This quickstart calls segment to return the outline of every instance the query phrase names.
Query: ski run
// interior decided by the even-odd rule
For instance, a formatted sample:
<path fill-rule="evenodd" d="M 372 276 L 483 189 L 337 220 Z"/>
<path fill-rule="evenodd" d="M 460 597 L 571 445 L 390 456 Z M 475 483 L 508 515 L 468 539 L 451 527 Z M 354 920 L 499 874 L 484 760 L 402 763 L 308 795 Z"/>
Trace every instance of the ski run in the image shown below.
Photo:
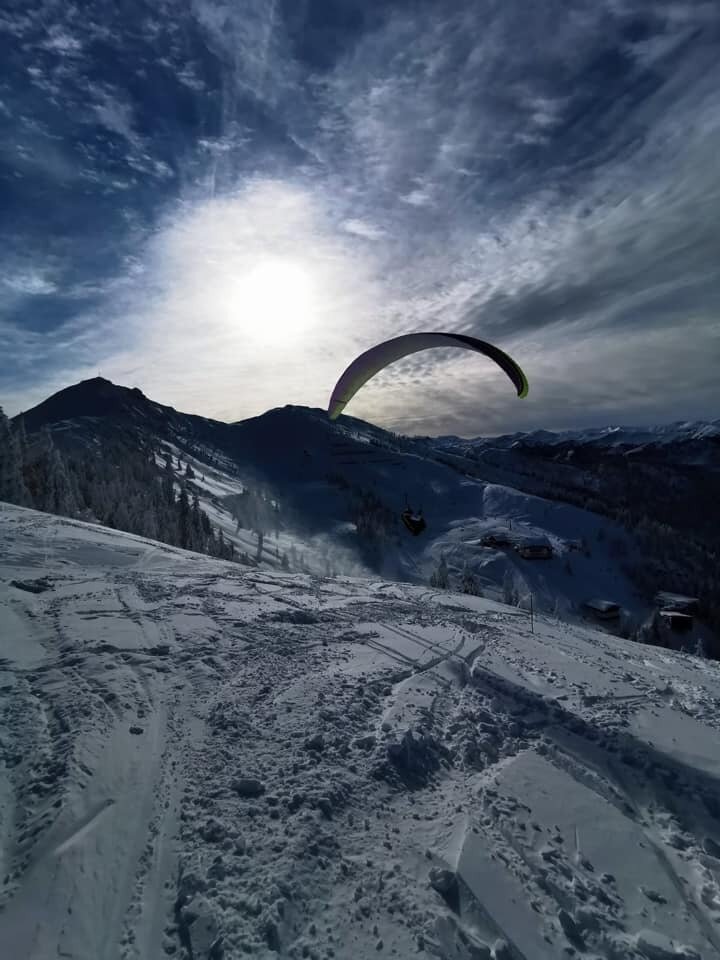
<path fill-rule="evenodd" d="M 709 960 L 720 955 L 720 664 L 625 640 L 542 613 L 531 626 L 527 612 L 482 598 L 378 580 L 327 578 L 240 567 L 111 530 L 0 504 L 0 954 L 9 960 L 124 960 L 272 958 L 440 958 L 444 960 L 544 960 L 561 957 L 618 960 Z"/>

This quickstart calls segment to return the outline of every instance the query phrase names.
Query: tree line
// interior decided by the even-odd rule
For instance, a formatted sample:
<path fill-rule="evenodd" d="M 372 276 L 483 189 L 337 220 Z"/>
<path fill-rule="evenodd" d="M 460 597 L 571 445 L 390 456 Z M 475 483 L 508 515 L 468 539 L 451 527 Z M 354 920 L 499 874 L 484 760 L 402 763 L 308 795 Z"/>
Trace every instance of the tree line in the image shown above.
<path fill-rule="evenodd" d="M 222 559 L 237 560 L 234 545 L 224 537 L 221 528 L 216 530 L 200 506 L 198 495 L 192 484 L 194 476 L 188 464 L 184 472 L 175 467 L 171 454 L 164 454 L 164 469 L 157 465 L 157 454 L 151 444 L 141 441 L 107 441 L 95 449 L 60 450 L 48 428 L 28 437 L 22 418 L 12 425 L 0 407 L 0 500 L 54 514 L 86 520 Z"/>

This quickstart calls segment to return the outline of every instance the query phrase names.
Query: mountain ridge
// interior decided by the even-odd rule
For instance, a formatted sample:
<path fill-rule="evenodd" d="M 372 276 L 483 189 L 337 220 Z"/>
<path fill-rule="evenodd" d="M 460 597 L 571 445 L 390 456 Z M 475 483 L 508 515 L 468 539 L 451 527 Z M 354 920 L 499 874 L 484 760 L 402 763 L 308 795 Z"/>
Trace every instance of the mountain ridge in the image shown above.
<path fill-rule="evenodd" d="M 106 416 L 121 410 L 130 411 L 138 408 L 138 402 L 146 404 L 146 408 L 165 414 L 191 418 L 209 424 L 232 427 L 259 420 L 276 411 L 307 411 L 313 414 L 323 413 L 322 409 L 290 404 L 270 409 L 260 414 L 234 421 L 225 421 L 179 410 L 172 406 L 149 399 L 140 388 L 116 384 L 100 375 L 65 387 L 30 409 L 15 416 L 12 420 L 23 418 L 27 428 L 33 430 L 52 422 L 60 422 L 73 417 Z M 454 435 L 443 435 L 435 437 L 412 435 L 406 439 L 432 442 L 436 444 L 452 446 L 481 444 L 500 447 L 544 445 L 552 446 L 567 443 L 609 445 L 656 443 L 664 444 L 714 438 L 720 438 L 720 418 L 712 420 L 676 421 L 639 427 L 631 425 L 613 425 L 553 431 L 542 429 L 490 436 L 480 435 L 465 439 Z M 93 403 L 96 412 L 90 413 L 79 405 Z M 354 417 L 343 415 L 343 420 L 362 423 Z M 392 431 L 374 428 L 392 435 Z"/>

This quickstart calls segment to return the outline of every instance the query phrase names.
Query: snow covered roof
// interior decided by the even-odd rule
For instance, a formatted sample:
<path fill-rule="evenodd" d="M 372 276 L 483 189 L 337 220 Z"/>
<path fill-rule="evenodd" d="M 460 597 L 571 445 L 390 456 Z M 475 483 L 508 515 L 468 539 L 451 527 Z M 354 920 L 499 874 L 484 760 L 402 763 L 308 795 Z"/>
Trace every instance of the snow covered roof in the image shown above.
<path fill-rule="evenodd" d="M 613 601 L 595 598 L 590 598 L 584 601 L 585 606 L 601 612 L 611 612 L 620 609 L 619 604 Z"/>
<path fill-rule="evenodd" d="M 660 591 L 656 594 L 658 598 L 666 599 L 672 601 L 698 602 L 697 598 L 686 595 L 664 591 Z"/>
<path fill-rule="evenodd" d="M 659 607 L 670 608 L 681 610 L 697 607 L 699 602 L 698 598 L 671 592 L 663 591 L 659 591 L 656 595 L 655 599 L 656 603 Z"/>

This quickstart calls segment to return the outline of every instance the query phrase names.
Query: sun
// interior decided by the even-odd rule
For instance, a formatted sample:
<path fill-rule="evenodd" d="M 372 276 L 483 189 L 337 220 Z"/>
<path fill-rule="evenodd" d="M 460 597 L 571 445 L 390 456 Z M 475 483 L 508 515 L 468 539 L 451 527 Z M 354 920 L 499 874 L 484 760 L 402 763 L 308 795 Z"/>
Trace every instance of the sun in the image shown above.
<path fill-rule="evenodd" d="M 282 343 L 302 335 L 313 321 L 314 286 L 310 272 L 298 262 L 279 258 L 263 259 L 238 278 L 233 294 L 233 308 L 244 333 L 264 343 Z"/>

